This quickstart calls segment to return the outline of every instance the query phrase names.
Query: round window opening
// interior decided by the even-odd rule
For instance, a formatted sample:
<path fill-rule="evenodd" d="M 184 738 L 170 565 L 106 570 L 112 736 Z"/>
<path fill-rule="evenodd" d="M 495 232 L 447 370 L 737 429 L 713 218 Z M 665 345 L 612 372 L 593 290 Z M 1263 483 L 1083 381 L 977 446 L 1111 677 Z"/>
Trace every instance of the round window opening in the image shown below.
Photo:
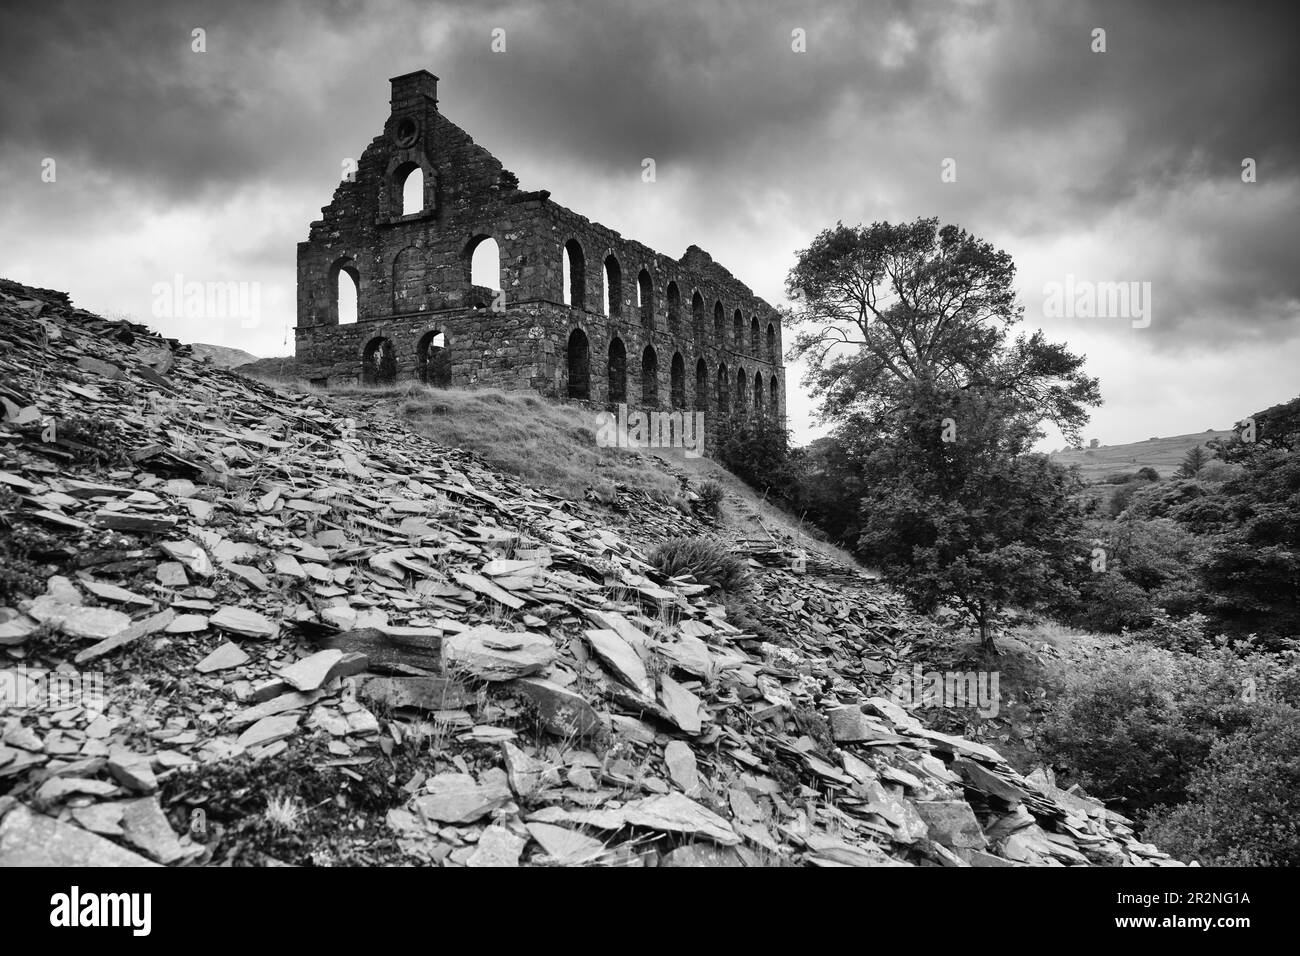
<path fill-rule="evenodd" d="M 418 125 L 413 117 L 405 117 L 398 122 L 395 133 L 395 140 L 398 145 L 404 148 L 414 144 L 418 135 Z"/>

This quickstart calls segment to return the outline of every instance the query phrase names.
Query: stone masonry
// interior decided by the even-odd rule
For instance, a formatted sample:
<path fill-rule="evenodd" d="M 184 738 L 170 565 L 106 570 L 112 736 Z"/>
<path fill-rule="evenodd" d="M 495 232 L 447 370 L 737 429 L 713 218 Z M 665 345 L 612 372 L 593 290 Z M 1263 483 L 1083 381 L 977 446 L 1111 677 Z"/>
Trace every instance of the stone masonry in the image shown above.
<path fill-rule="evenodd" d="M 320 384 L 417 379 L 433 385 L 534 390 L 551 397 L 645 410 L 704 410 L 712 435 L 720 421 L 763 412 L 785 418 L 785 388 L 779 313 L 693 244 L 677 261 L 552 202 L 547 191 L 521 191 L 514 175 L 437 110 L 437 77 L 423 70 L 391 79 L 391 114 L 381 135 L 374 139 L 298 248 L 296 356 L 302 375 Z M 472 284 L 472 262 L 481 243 L 491 238 L 499 251 L 497 288 Z M 357 322 L 339 324 L 338 293 L 342 281 L 356 283 Z M 423 209 L 403 215 L 403 187 L 411 174 L 423 179 Z"/>

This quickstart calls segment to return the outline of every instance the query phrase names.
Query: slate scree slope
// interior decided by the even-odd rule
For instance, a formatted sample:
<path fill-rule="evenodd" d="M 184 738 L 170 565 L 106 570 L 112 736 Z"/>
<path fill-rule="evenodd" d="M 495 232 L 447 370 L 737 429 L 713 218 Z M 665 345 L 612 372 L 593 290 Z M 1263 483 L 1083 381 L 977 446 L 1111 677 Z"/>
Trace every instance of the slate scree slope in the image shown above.
<path fill-rule="evenodd" d="M 392 78 L 390 117 L 298 247 L 296 358 L 304 376 L 321 384 L 376 383 L 413 379 L 436 385 L 531 389 L 549 396 L 652 409 L 704 410 L 712 433 L 721 421 L 766 411 L 784 418 L 786 400 L 779 313 L 693 244 L 677 261 L 550 201 L 547 190 L 522 191 L 514 174 L 438 111 L 437 77 L 424 70 Z M 499 289 L 473 284 L 471 264 L 477 249 L 491 238 L 499 251 Z M 357 287 L 357 322 L 339 324 L 339 283 L 351 280 Z M 423 207 L 403 215 L 403 187 L 413 174 L 423 182 Z"/>

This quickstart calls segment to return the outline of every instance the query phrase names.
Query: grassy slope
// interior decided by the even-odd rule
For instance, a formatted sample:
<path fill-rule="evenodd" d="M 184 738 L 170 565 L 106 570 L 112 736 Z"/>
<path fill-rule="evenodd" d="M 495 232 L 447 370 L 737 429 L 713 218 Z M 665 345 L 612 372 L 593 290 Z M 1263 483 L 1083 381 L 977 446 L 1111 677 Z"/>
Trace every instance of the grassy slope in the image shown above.
<path fill-rule="evenodd" d="M 1096 482 L 1116 471 L 1131 472 L 1145 466 L 1153 467 L 1162 477 L 1168 477 L 1175 471 L 1185 455 L 1193 446 L 1205 444 L 1212 439 L 1229 437 L 1232 431 L 1211 431 L 1161 438 L 1128 444 L 1051 453 L 1052 460 L 1067 465 L 1078 465 L 1085 481 Z"/>
<path fill-rule="evenodd" d="M 796 545 L 854 567 L 858 563 L 849 553 L 816 538 L 807 525 L 776 507 L 709 457 L 686 458 L 682 449 L 633 450 L 597 447 L 595 440 L 595 411 L 580 405 L 552 401 L 528 392 L 430 388 L 410 382 L 388 387 L 342 386 L 323 389 L 329 395 L 390 404 L 394 414 L 404 416 L 414 428 L 446 446 L 472 451 L 499 470 L 567 498 L 582 499 L 590 488 L 603 500 L 610 501 L 615 485 L 684 507 L 683 486 L 696 489 L 706 480 L 718 481 L 725 490 L 724 525 L 732 537 L 765 540 L 774 535 L 788 535 Z M 246 367 L 236 371 L 277 380 L 275 370 L 262 367 Z M 302 382 L 285 382 L 306 391 L 318 391 Z"/>

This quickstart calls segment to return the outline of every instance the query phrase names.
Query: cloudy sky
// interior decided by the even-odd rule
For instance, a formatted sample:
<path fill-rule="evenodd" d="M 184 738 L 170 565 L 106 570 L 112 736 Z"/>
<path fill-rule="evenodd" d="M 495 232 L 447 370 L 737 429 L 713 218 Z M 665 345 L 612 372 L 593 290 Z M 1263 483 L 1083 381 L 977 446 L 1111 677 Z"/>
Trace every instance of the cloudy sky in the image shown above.
<path fill-rule="evenodd" d="M 0 276 L 70 292 L 77 304 L 100 312 L 132 314 L 174 336 L 274 355 L 292 352 L 295 246 L 330 198 L 345 159 L 357 156 L 386 120 L 390 76 L 424 68 L 440 76 L 440 108 L 516 172 L 524 189 L 549 188 L 557 201 L 675 257 L 695 242 L 775 305 L 796 252 L 827 225 L 940 216 L 1009 251 L 1018 265 L 1025 322 L 1087 354 L 1106 401 L 1085 433 L 1108 444 L 1229 426 L 1237 418 L 1300 393 L 1300 124 L 1296 124 L 1299 42 L 1290 3 L 1111 2 L 793 3 L 767 2 L 360 2 L 47 0 L 9 8 L 0 37 Z M 181 274 L 188 280 L 260 282 L 259 325 L 153 318 L 153 286 Z M 1071 277 L 1079 283 L 1149 282 L 1150 317 L 1050 315 L 1044 290 Z M 803 439 L 818 431 L 794 368 L 789 375 L 791 422 Z M 656 159 L 657 182 L 641 182 L 642 158 Z M 495 28 L 505 30 L 505 53 L 490 49 Z M 192 50 L 195 28 L 206 31 L 206 53 Z M 955 160 L 955 182 L 941 177 L 947 159 Z M 804 30 L 806 51 L 795 52 L 794 30 Z M 1242 182 L 1248 157 L 1257 181 Z"/>

